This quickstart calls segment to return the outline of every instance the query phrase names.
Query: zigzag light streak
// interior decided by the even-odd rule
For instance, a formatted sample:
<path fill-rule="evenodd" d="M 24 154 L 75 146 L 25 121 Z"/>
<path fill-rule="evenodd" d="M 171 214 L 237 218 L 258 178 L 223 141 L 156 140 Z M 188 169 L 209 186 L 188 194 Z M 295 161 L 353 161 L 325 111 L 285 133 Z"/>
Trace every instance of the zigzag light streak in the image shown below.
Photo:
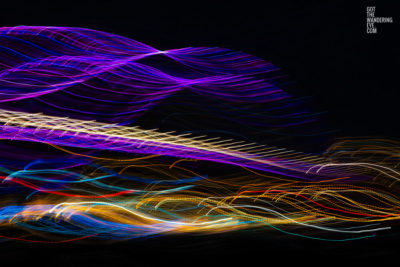
<path fill-rule="evenodd" d="M 129 127 L 65 118 L 61 118 L 39 114 L 33 114 L 2 110 L 0 115 L 1 129 L 0 136 L 7 139 L 50 143 L 54 144 L 87 148 L 106 149 L 136 153 L 155 154 L 213 161 L 244 166 L 260 170 L 278 172 L 272 168 L 276 168 L 287 171 L 286 175 L 290 175 L 290 171 L 303 173 L 317 164 L 321 164 L 322 160 L 317 157 L 280 149 L 254 144 L 249 144 L 227 140 L 216 141 L 205 137 L 187 137 L 187 135 L 174 135 L 170 133 L 161 133 L 154 130 L 143 130 L 138 127 Z"/>

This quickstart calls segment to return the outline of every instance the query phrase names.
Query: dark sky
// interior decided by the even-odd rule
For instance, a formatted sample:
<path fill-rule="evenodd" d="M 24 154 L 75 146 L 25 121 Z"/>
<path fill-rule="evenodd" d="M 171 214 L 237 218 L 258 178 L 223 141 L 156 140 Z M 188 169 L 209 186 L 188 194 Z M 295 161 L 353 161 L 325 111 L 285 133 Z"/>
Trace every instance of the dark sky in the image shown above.
<path fill-rule="evenodd" d="M 400 104 L 398 39 L 400 14 L 393 1 L 301 1 L 229 1 L 184 1 L 178 4 L 167 1 L 82 1 L 77 4 L 67 1 L 17 1 L 0 4 L 0 25 L 5 26 L 29 25 L 68 26 L 87 27 L 123 35 L 162 49 L 178 48 L 188 46 L 218 46 L 244 51 L 263 58 L 282 68 L 296 84 L 291 93 L 300 96 L 312 96 L 315 110 L 328 112 L 327 119 L 332 128 L 339 129 L 342 136 L 382 136 L 400 138 L 398 117 Z M 142 262 L 192 265 L 198 261 L 204 264 L 213 263 L 226 264 L 233 259 L 247 266 L 254 264 L 269 265 L 278 260 L 282 263 L 309 262 L 315 264 L 315 259 L 345 262 L 350 259 L 361 260 L 372 257 L 393 258 L 397 249 L 392 238 L 386 236 L 373 241 L 355 242 L 346 245 L 300 240 L 294 237 L 270 236 L 260 237 L 254 234 L 250 236 L 234 235 L 227 236 L 221 235 L 207 237 L 162 238 L 157 241 L 136 242 L 112 245 L 90 246 L 11 244 L 0 244 L 0 260 L 22 262 L 28 258 L 37 261 L 56 265 L 79 266 L 109 265 L 144 266 Z M 376 16 L 392 16 L 395 23 L 377 25 L 378 35 L 366 35 L 366 8 L 369 4 L 376 6 Z"/>

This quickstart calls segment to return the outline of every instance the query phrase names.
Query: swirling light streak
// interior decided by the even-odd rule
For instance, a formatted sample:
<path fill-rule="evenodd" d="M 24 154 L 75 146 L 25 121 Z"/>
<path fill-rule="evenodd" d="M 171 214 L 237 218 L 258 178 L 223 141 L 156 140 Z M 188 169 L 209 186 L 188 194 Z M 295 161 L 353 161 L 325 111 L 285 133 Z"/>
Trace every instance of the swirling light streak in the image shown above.
<path fill-rule="evenodd" d="M 2 238 L 35 242 L 68 242 L 86 239 L 124 240 L 161 234 L 196 233 L 208 234 L 245 229 L 273 229 L 298 236 L 324 240 L 341 241 L 371 237 L 377 232 L 388 230 L 400 220 L 399 177 L 400 144 L 394 140 L 368 139 L 340 140 L 324 153 L 304 153 L 265 144 L 275 142 L 292 144 L 296 136 L 304 139 L 318 136 L 317 115 L 304 108 L 300 100 L 291 97 L 280 88 L 284 75 L 272 64 L 251 55 L 222 48 L 191 47 L 178 49 L 160 50 L 125 37 L 88 29 L 61 27 L 19 26 L 0 28 L 0 150 L 0 231 L 17 230 L 17 235 L 0 234 Z M 153 121 L 156 127 L 145 127 L 146 123 Z M 174 130 L 159 130 L 158 125 Z"/>

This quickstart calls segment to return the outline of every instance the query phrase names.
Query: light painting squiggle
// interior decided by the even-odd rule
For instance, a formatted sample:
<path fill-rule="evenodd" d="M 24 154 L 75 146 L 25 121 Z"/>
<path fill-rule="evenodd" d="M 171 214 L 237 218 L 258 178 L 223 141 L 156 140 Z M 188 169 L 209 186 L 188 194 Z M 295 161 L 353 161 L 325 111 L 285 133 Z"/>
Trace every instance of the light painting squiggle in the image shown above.
<path fill-rule="evenodd" d="M 318 139 L 317 115 L 304 110 L 301 99 L 295 99 L 280 89 L 285 78 L 275 66 L 251 55 L 220 48 L 186 48 L 161 51 L 128 38 L 88 29 L 59 27 L 20 27 L 0 28 L 0 166 L 0 226 L 2 238 L 39 242 L 63 242 L 91 239 L 124 240 L 153 235 L 191 232 L 207 234 L 244 229 L 273 229 L 286 233 L 315 239 L 341 241 L 374 236 L 378 231 L 389 230 L 400 218 L 400 200 L 398 192 L 400 144 L 396 141 L 358 138 L 340 140 L 323 153 L 302 153 L 265 144 L 286 142 L 290 144 L 296 140 Z"/>

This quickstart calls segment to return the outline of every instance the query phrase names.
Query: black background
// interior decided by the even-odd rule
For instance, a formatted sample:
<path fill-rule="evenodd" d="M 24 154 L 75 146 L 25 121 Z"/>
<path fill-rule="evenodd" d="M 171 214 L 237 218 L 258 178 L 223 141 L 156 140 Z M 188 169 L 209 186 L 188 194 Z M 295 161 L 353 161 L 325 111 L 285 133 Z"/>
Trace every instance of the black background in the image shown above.
<path fill-rule="evenodd" d="M 314 108 L 319 111 L 326 111 L 328 124 L 339 131 L 338 136 L 379 136 L 399 138 L 399 57 L 398 28 L 400 17 L 394 1 L 237 1 L 183 1 L 178 4 L 171 1 L 109 1 L 79 1 L 75 3 L 68 1 L 17 1 L 0 5 L 0 26 L 35 25 L 87 27 L 123 35 L 160 49 L 167 49 L 191 46 L 217 46 L 240 50 L 261 57 L 283 69 L 296 84 L 290 93 L 299 96 L 312 96 Z M 34 262 L 66 266 L 135 265 L 169 264 L 190 265 L 198 263 L 207 264 L 217 263 L 226 265 L 233 263 L 249 265 L 258 264 L 266 265 L 291 263 L 326 264 L 332 261 L 345 263 L 351 260 L 363 261 L 373 258 L 381 260 L 396 260 L 396 253 L 400 253 L 400 247 L 395 228 L 391 234 L 380 234 L 375 239 L 340 243 L 334 243 L 306 240 L 270 232 L 254 232 L 203 236 L 159 237 L 114 244 L 77 244 L 49 245 L 17 243 L 0 243 L 0 261 L 5 262 L 25 263 Z M 366 9 L 368 5 L 376 6 L 376 16 L 394 17 L 394 24 L 377 24 L 378 35 L 366 35 Z"/>

